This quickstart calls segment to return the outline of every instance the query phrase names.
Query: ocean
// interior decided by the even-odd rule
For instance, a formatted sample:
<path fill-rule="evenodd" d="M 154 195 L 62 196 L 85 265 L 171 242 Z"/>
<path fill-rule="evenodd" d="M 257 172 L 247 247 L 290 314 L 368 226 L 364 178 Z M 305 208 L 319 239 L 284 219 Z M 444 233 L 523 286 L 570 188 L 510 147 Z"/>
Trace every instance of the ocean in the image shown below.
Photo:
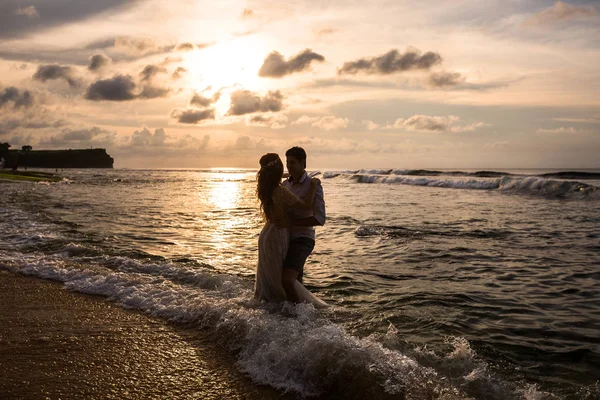
<path fill-rule="evenodd" d="M 298 397 L 442 399 L 600 399 L 600 171 L 503 170 L 495 171 L 374 170 L 333 171 L 327 170 L 310 171 L 322 179 L 327 210 L 327 224 L 317 228 L 316 248 L 306 264 L 304 284 L 332 306 L 322 311 L 307 305 L 260 304 L 252 299 L 258 235 L 263 224 L 255 196 L 255 171 L 235 169 L 185 170 L 113 170 L 64 170 L 58 183 L 0 182 L 0 269 L 62 282 L 69 290 L 102 296 L 126 308 L 137 309 L 175 324 L 207 332 L 236 358 L 232 367 L 246 374 L 255 385 L 266 385 Z"/>

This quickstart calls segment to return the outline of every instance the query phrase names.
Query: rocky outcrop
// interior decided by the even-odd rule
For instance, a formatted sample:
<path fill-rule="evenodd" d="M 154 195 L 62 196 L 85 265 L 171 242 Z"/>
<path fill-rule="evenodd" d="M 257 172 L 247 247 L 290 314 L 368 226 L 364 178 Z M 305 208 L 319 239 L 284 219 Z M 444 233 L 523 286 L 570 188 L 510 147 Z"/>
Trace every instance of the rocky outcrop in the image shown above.
<path fill-rule="evenodd" d="M 113 168 L 114 159 L 107 154 L 106 149 L 70 149 L 68 150 L 34 150 L 30 151 L 12 150 L 8 151 L 5 168 L 12 168 L 16 165 L 20 168 L 26 167 L 39 168 Z"/>

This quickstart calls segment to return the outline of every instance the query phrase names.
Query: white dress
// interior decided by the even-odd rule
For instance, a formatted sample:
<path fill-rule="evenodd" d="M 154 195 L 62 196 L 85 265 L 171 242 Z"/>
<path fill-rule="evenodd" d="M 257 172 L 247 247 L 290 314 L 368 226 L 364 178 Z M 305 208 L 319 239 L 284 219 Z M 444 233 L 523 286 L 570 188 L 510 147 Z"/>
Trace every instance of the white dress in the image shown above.
<path fill-rule="evenodd" d="M 286 300 L 286 294 L 282 284 L 282 278 L 283 263 L 286 257 L 290 241 L 288 228 L 279 226 L 268 220 L 259 235 L 258 246 L 258 259 L 255 284 L 255 298 L 271 302 L 280 302 Z M 273 213 L 273 220 L 285 219 L 285 209 L 298 201 L 297 197 L 288 189 L 282 186 L 278 186 L 273 195 L 274 208 Z M 327 307 L 326 303 L 307 290 L 300 282 L 295 280 L 295 288 L 300 301 L 310 303 L 318 307 Z"/>

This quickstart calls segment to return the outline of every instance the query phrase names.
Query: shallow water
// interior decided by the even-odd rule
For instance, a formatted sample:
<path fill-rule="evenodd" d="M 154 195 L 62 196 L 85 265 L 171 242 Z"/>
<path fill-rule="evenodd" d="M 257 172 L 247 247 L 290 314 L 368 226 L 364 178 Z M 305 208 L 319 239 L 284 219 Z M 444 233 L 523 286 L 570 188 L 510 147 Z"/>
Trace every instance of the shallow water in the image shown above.
<path fill-rule="evenodd" d="M 59 184 L 0 183 L 0 268 L 66 282 L 70 289 L 107 296 L 125 306 L 140 309 L 171 321 L 191 323 L 218 336 L 238 359 L 237 367 L 258 383 L 305 396 L 343 393 L 401 396 L 408 398 L 562 399 L 600 398 L 600 182 L 598 176 L 581 174 L 568 180 L 539 176 L 549 171 L 511 171 L 511 175 L 423 171 L 321 171 L 328 216 L 327 224 L 317 231 L 317 246 L 306 267 L 305 284 L 334 307 L 322 313 L 303 305 L 294 308 L 257 304 L 250 299 L 257 237 L 262 224 L 254 197 L 255 172 L 240 170 L 75 170 L 64 172 L 67 180 Z"/>

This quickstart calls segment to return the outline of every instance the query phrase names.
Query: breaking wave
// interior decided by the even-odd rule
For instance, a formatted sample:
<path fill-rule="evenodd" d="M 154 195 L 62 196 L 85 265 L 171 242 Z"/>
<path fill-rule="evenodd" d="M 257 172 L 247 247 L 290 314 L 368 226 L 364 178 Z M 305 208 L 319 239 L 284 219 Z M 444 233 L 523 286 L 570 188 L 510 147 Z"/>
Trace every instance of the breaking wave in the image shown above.
<path fill-rule="evenodd" d="M 345 178 L 360 183 L 396 184 L 444 188 L 480 190 L 497 190 L 502 192 L 555 198 L 565 198 L 600 199 L 600 187 L 576 181 L 552 179 L 536 176 L 521 177 L 505 176 L 501 178 L 475 179 L 461 179 L 421 177 L 414 177 L 391 174 L 360 174 L 326 173 L 322 175 L 325 179 L 338 178 Z"/>

